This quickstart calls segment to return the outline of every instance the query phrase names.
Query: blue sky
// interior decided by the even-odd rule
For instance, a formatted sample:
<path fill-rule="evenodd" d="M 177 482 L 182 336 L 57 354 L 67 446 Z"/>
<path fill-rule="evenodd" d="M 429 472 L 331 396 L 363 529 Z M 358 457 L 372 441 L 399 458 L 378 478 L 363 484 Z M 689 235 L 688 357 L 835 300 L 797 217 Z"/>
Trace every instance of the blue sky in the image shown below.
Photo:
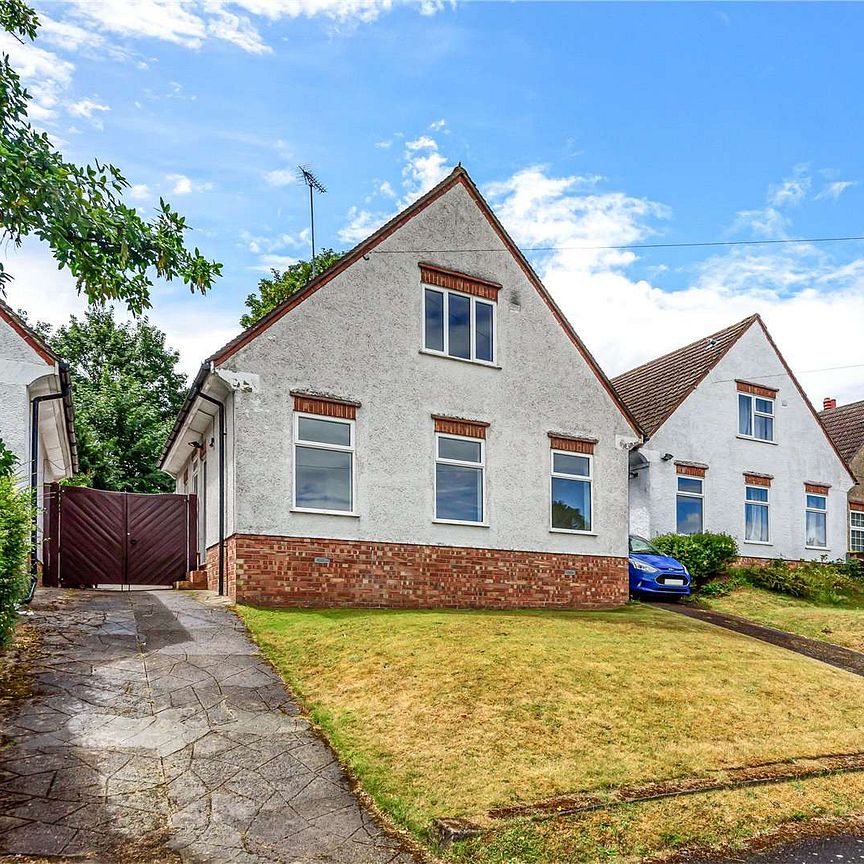
<path fill-rule="evenodd" d="M 317 202 L 318 243 L 346 249 L 462 161 L 522 247 L 557 246 L 561 251 L 530 255 L 558 302 L 611 375 L 759 310 L 814 401 L 831 394 L 847 402 L 864 394 L 864 242 L 681 250 L 589 251 L 572 247 L 635 243 L 770 239 L 864 234 L 860 41 L 864 12 L 862 4 L 633 4 L 388 2 L 381 0 L 72 0 L 36 3 L 45 25 L 34 48 L 3 42 L 35 94 L 34 117 L 74 160 L 113 160 L 133 184 L 130 199 L 146 212 L 162 194 L 190 218 L 193 242 L 225 264 L 225 275 L 208 298 L 190 297 L 180 285 L 159 285 L 151 315 L 181 352 L 187 372 L 236 332 L 244 298 L 266 270 L 308 254 L 306 191 L 293 180 L 296 163 L 309 163 L 329 188 Z M 36 317 L 58 322 L 83 304 L 37 243 L 5 258 L 16 280 L 9 299 Z"/>

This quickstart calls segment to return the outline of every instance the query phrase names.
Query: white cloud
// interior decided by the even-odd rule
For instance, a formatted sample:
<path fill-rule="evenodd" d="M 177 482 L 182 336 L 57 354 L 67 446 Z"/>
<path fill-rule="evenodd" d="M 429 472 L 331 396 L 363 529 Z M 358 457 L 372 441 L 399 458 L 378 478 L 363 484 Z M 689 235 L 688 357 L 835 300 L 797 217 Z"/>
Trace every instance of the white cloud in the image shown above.
<path fill-rule="evenodd" d="M 861 369 L 818 372 L 807 371 L 864 362 L 857 333 L 864 318 L 864 256 L 838 263 L 807 244 L 792 244 L 776 254 L 735 250 L 709 258 L 697 267 L 692 286 L 671 292 L 643 279 L 633 279 L 627 271 L 637 260 L 633 250 L 563 249 L 531 257 L 550 292 L 611 376 L 759 311 L 814 403 L 830 393 L 843 401 L 864 398 Z M 649 239 L 656 220 L 670 215 L 662 204 L 616 192 L 597 193 L 581 178 L 552 176 L 544 168 L 529 168 L 485 190 L 500 219 L 520 245 L 565 247 L 631 244 Z"/>
<path fill-rule="evenodd" d="M 446 158 L 439 150 L 437 142 L 429 136 L 424 135 L 405 143 L 405 163 L 402 173 L 405 193 L 402 201 L 403 205 L 407 205 L 430 189 L 443 179 L 452 169 Z"/>
<path fill-rule="evenodd" d="M 71 62 L 64 60 L 57 55 L 28 42 L 22 44 L 10 34 L 0 30 L 0 54 L 8 54 L 12 66 L 20 76 L 24 84 L 33 97 L 28 110 L 31 120 L 40 125 L 55 119 L 63 97 L 71 84 L 75 67 Z"/>
<path fill-rule="evenodd" d="M 204 192 L 211 191 L 214 187 L 212 183 L 208 182 L 195 182 L 189 177 L 183 174 L 178 173 L 166 175 L 166 180 L 173 184 L 171 191 L 173 195 L 186 195 L 195 192 Z"/>
<path fill-rule="evenodd" d="M 828 183 L 815 197 L 815 200 L 829 199 L 833 200 L 837 200 L 844 191 L 851 187 L 857 185 L 857 181 L 836 181 Z"/>
<path fill-rule="evenodd" d="M 282 187 L 293 184 L 297 182 L 297 173 L 296 169 L 289 169 L 277 169 L 266 172 L 264 178 L 268 184 L 277 187 Z"/>
<path fill-rule="evenodd" d="M 258 264 L 250 268 L 255 271 L 268 272 L 272 269 L 283 270 L 299 261 L 296 257 L 272 254 L 266 254 L 260 256 Z"/>
<path fill-rule="evenodd" d="M 338 25 L 348 25 L 370 23 L 393 8 L 395 4 L 413 7 L 422 15 L 434 14 L 446 7 L 442 0 L 391 0 L 137 0 L 133 3 L 123 0 L 67 0 L 70 12 L 83 26 L 66 22 L 69 28 L 63 37 L 70 43 L 80 32 L 94 29 L 127 37 L 160 39 L 197 50 L 209 39 L 227 42 L 249 53 L 263 54 L 272 52 L 252 19 L 259 18 L 272 22 L 285 18 L 322 18 Z"/>
<path fill-rule="evenodd" d="M 108 112 L 111 110 L 109 106 L 98 102 L 93 99 L 87 98 L 72 103 L 67 106 L 67 111 L 74 116 L 89 119 L 93 119 L 95 114 Z"/>
<path fill-rule="evenodd" d="M 379 149 L 389 149 L 393 143 L 393 139 L 386 139 L 375 142 L 374 146 Z"/>
<path fill-rule="evenodd" d="M 145 184 L 133 184 L 129 190 L 129 196 L 132 200 L 139 201 L 145 201 L 151 198 L 151 193 L 149 187 Z"/>
<path fill-rule="evenodd" d="M 39 40 L 68 52 L 75 52 L 84 49 L 94 49 L 103 45 L 104 41 L 103 37 L 89 29 L 78 26 L 67 21 L 58 21 L 40 13 Z"/>
<path fill-rule="evenodd" d="M 446 125 L 446 120 L 441 119 L 432 122 L 429 126 L 430 131 L 441 131 L 445 129 Z"/>
<path fill-rule="evenodd" d="M 807 166 L 799 165 L 795 167 L 793 176 L 769 187 L 767 202 L 769 206 L 778 207 L 794 206 L 800 204 L 806 197 L 813 182 L 807 171 Z"/>

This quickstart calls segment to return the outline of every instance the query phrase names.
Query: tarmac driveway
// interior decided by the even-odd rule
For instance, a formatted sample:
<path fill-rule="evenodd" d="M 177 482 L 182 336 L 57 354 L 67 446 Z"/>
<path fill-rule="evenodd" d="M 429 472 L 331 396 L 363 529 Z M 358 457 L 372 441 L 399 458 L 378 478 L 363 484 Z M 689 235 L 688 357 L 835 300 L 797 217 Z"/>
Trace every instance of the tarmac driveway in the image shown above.
<path fill-rule="evenodd" d="M 118 592 L 66 592 L 40 590 L 31 620 L 42 633 L 43 655 L 37 662 L 34 694 L 2 731 L 12 740 L 0 752 L 0 854 L 88 856 L 88 860 L 159 862 L 348 862 L 352 864 L 407 863 L 414 859 L 378 826 L 358 800 L 328 747 L 314 734 L 273 670 L 262 660 L 237 618 L 219 602 L 202 602 L 188 594 L 171 591 Z"/>

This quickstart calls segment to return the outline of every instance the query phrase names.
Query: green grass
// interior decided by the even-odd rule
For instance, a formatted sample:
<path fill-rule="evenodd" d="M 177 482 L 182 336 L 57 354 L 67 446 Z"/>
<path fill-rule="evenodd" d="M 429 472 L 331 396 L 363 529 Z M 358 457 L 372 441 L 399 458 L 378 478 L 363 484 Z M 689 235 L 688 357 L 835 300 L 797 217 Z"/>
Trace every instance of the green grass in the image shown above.
<path fill-rule="evenodd" d="M 804 636 L 825 641 L 864 652 L 864 600 L 838 604 L 820 604 L 750 587 L 740 587 L 727 595 L 703 600 L 704 604 L 712 609 L 741 616 L 762 624 Z"/>
<path fill-rule="evenodd" d="M 555 795 L 699 774 L 714 770 L 810 755 L 864 750 L 864 680 L 779 649 L 696 621 L 642 605 L 609 612 L 446 612 L 270 610 L 239 607 L 239 611 L 263 650 L 295 690 L 338 753 L 382 809 L 402 825 L 423 837 L 434 817 L 479 816 L 495 806 L 530 802 Z M 688 798 L 674 805 L 686 810 Z"/>

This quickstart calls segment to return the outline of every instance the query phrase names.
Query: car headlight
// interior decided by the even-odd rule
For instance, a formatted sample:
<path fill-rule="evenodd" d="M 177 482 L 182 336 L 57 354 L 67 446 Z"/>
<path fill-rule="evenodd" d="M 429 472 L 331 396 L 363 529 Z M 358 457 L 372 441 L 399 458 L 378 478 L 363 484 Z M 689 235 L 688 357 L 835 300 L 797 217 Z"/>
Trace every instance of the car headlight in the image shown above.
<path fill-rule="evenodd" d="M 688 569 L 687 570 L 686 566 L 682 565 L 683 570 L 685 574 L 689 576 L 690 575 Z"/>
<path fill-rule="evenodd" d="M 638 570 L 648 573 L 656 573 L 660 571 L 656 568 L 647 563 L 635 558 L 630 558 L 630 563 Z"/>

